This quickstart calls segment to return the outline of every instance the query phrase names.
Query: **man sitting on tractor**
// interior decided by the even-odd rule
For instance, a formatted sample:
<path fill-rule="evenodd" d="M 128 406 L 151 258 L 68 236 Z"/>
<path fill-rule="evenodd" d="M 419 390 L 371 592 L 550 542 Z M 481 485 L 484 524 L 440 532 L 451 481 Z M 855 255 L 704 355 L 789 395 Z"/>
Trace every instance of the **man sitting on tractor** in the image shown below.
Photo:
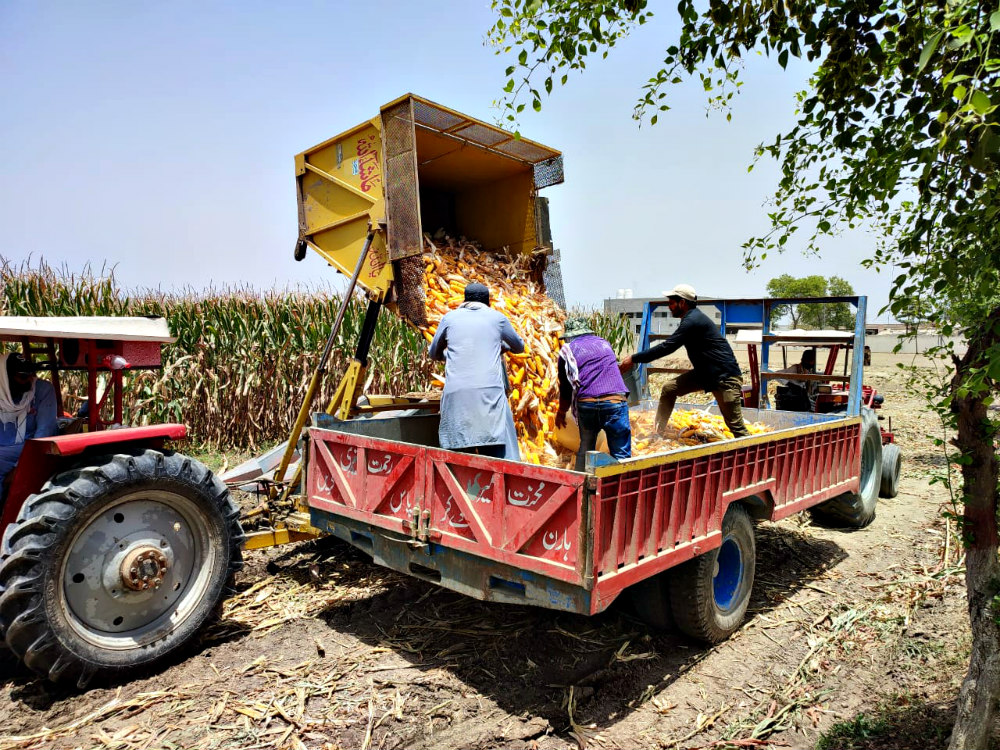
<path fill-rule="evenodd" d="M 776 395 L 776 409 L 790 411 L 814 411 L 819 383 L 813 381 L 779 380 Z M 816 350 L 811 348 L 804 351 L 799 363 L 778 371 L 782 373 L 807 374 L 816 374 Z"/>
<path fill-rule="evenodd" d="M 26 440 L 51 436 L 57 434 L 58 428 L 55 390 L 49 381 L 36 379 L 36 367 L 17 353 L 0 356 L 0 485 L 5 493 L 8 476 L 16 465 Z"/>

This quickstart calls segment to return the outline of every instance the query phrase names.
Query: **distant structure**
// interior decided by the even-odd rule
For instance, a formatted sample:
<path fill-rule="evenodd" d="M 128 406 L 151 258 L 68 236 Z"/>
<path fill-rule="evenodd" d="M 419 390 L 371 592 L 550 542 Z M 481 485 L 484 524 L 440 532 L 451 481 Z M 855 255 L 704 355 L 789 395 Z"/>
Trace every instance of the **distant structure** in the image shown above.
<path fill-rule="evenodd" d="M 604 299 L 604 311 L 607 315 L 616 313 L 627 317 L 630 321 L 633 331 L 637 336 L 641 329 L 643 313 L 645 304 L 650 301 L 665 302 L 665 296 L 648 298 L 633 298 L 631 289 L 619 289 L 616 297 Z M 651 334 L 671 334 L 679 324 L 679 320 L 672 318 L 668 309 L 664 306 L 653 311 L 652 328 Z M 721 314 L 718 309 L 710 305 L 699 308 L 714 321 L 721 324 Z"/>

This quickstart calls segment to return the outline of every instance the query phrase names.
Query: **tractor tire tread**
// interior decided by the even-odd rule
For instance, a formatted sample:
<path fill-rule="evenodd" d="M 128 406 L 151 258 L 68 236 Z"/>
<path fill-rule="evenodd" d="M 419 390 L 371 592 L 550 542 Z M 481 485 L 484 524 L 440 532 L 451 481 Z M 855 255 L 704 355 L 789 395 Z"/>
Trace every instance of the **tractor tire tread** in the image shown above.
<path fill-rule="evenodd" d="M 722 622 L 716 609 L 713 585 L 713 575 L 719 549 L 714 549 L 678 566 L 671 571 L 670 594 L 672 615 L 678 630 L 689 637 L 710 644 L 716 644 L 726 639 L 740 626 L 748 606 L 755 568 L 755 549 L 753 523 L 748 511 L 740 505 L 734 504 L 729 507 L 723 521 L 723 536 L 735 529 L 737 534 L 748 534 L 750 549 L 744 568 L 749 579 L 744 594 L 744 601 L 738 605 L 734 613 L 726 616 L 726 622 Z"/>
<path fill-rule="evenodd" d="M 242 568 L 242 543 L 245 538 L 239 522 L 239 510 L 223 483 L 201 463 L 180 454 L 146 449 L 128 453 L 116 453 L 88 459 L 90 466 L 71 469 L 56 475 L 23 504 L 18 520 L 7 528 L 0 543 L 0 639 L 30 670 L 59 682 L 72 682 L 82 689 L 98 674 L 115 674 L 137 667 L 149 667 L 188 644 L 201 627 L 193 628 L 167 650 L 147 660 L 142 653 L 135 664 L 110 666 L 91 662 L 60 641 L 47 619 L 43 596 L 46 563 L 45 554 L 65 532 L 66 522 L 110 489 L 150 480 L 200 488 L 202 497 L 212 500 L 228 531 L 226 578 L 201 625 L 219 614 L 223 599 L 230 594 L 235 573 Z"/>
<path fill-rule="evenodd" d="M 865 528 L 875 520 L 881 473 L 881 437 L 876 414 L 873 410 L 865 408 L 862 414 L 861 445 L 858 449 L 863 453 L 865 444 L 869 443 L 875 455 L 874 466 L 870 469 L 876 476 L 871 479 L 861 478 L 862 485 L 859 492 L 847 492 L 824 502 L 809 510 L 814 519 L 824 525 L 845 526 L 856 529 Z"/>

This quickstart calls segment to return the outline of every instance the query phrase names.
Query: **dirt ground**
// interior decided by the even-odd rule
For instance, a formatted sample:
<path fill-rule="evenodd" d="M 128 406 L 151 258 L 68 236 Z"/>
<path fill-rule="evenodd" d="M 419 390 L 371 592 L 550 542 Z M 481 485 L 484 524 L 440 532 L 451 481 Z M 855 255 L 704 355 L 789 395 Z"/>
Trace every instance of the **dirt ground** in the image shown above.
<path fill-rule="evenodd" d="M 223 619 L 183 656 L 152 674 L 79 692 L 56 688 L 0 656 L 0 750 L 86 748 L 151 750 L 185 748 L 538 748 L 689 748 L 722 747 L 922 748 L 944 746 L 951 723 L 956 692 L 965 668 L 969 642 L 960 554 L 942 513 L 948 502 L 947 490 L 928 481 L 945 463 L 930 439 L 941 430 L 910 394 L 890 355 L 877 355 L 866 381 L 882 391 L 905 459 L 899 497 L 881 501 L 875 523 L 860 532 L 817 527 L 806 514 L 758 527 L 758 568 L 751 609 L 742 630 L 723 644 L 708 649 L 674 634 L 652 631 L 618 607 L 592 618 L 523 607 L 486 604 L 374 566 L 363 554 L 333 539 L 248 554 L 237 596 L 227 604 Z"/>

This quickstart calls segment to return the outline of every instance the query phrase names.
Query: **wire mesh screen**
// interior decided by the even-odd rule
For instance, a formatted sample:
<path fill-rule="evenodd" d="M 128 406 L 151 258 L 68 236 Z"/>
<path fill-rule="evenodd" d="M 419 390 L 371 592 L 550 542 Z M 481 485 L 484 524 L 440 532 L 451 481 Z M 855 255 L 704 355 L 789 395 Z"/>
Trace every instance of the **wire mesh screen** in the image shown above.
<path fill-rule="evenodd" d="M 419 123 L 433 128 L 439 130 L 445 130 L 453 127 L 463 122 L 463 118 L 422 101 L 418 100 L 414 100 L 414 118 Z"/>
<path fill-rule="evenodd" d="M 519 159 L 532 162 L 543 160 L 552 153 L 550 150 L 521 140 L 510 140 L 510 141 L 496 145 L 496 150 Z"/>
<path fill-rule="evenodd" d="M 560 263 L 561 259 L 561 252 L 557 249 L 553 249 L 552 254 L 548 256 L 545 270 L 543 275 L 546 293 L 554 302 L 562 308 L 566 310 L 566 302 Z"/>
<path fill-rule="evenodd" d="M 412 100 L 408 99 L 382 112 L 385 173 L 384 178 L 388 229 L 387 242 L 390 259 L 394 261 L 413 255 L 422 253 L 422 248 Z"/>
<path fill-rule="evenodd" d="M 549 186 L 562 183 L 564 181 L 563 162 L 563 157 L 560 155 L 534 165 L 534 183 L 536 188 L 539 189 Z"/>
<path fill-rule="evenodd" d="M 399 314 L 420 328 L 427 323 L 423 282 L 424 265 L 422 255 L 413 255 L 397 261 L 395 277 L 397 281 L 396 288 L 397 297 L 396 302 Z"/>

